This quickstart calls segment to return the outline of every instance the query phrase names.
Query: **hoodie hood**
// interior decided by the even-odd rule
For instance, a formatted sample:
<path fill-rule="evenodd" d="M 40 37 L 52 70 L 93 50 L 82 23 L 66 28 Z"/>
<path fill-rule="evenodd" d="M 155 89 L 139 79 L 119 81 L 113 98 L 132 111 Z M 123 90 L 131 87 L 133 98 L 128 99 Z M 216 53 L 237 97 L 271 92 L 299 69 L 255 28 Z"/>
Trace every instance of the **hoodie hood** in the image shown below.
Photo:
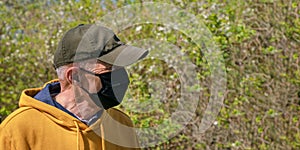
<path fill-rule="evenodd" d="M 71 115 L 55 107 L 50 104 L 46 103 L 42 100 L 41 101 L 34 98 L 35 96 L 39 98 L 40 91 L 50 83 L 54 83 L 57 82 L 58 84 L 58 80 L 52 80 L 44 85 L 43 87 L 39 88 L 33 88 L 24 90 L 21 94 L 19 103 L 19 107 L 30 107 L 38 110 L 45 114 L 46 116 L 54 122 L 58 124 L 74 131 L 77 131 L 77 125 L 73 122 L 77 122 L 80 130 L 87 130 L 88 126 L 80 121 L 78 119 Z"/>

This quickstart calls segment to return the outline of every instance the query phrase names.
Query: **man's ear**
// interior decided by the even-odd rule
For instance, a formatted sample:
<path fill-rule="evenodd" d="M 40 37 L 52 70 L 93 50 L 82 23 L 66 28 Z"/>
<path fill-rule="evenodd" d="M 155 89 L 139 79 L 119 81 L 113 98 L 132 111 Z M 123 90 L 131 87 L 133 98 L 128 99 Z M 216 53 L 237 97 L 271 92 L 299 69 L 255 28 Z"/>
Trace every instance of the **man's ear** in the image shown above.
<path fill-rule="evenodd" d="M 75 81 L 79 82 L 79 74 L 78 70 L 79 71 L 78 67 L 71 67 L 67 69 L 65 73 L 65 77 L 67 80 L 68 84 L 73 84 L 74 80 Z"/>

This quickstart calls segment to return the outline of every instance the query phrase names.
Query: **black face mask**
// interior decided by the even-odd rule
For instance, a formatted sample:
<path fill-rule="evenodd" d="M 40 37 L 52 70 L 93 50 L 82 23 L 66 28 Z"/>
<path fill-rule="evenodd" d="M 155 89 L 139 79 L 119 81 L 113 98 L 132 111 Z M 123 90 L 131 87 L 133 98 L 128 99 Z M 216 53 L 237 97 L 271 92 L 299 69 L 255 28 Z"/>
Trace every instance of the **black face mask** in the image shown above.
<path fill-rule="evenodd" d="M 119 105 L 122 101 L 124 97 L 127 90 L 129 84 L 129 80 L 128 75 L 125 69 L 121 68 L 114 71 L 101 74 L 95 74 L 86 70 L 82 69 L 80 70 L 83 70 L 100 78 L 102 85 L 102 87 L 99 92 L 95 93 L 91 93 L 86 90 L 87 89 L 81 88 L 88 93 L 91 98 L 97 105 L 106 109 Z M 99 100 L 99 98 L 101 103 L 100 105 Z"/>

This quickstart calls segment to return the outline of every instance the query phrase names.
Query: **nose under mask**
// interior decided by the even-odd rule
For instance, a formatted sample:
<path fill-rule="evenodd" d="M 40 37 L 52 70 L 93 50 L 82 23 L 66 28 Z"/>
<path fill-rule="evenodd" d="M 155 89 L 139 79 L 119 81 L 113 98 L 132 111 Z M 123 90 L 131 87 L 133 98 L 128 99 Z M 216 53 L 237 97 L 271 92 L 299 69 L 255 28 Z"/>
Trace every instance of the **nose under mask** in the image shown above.
<path fill-rule="evenodd" d="M 122 101 L 128 88 L 129 82 L 128 74 L 124 68 L 119 69 L 115 70 L 114 71 L 101 74 L 95 74 L 85 70 L 84 71 L 94 75 L 100 78 L 102 84 L 102 88 L 96 93 L 91 93 L 89 92 L 85 89 L 81 87 L 84 91 L 88 93 L 90 97 L 97 105 L 101 107 L 101 105 L 104 109 L 108 109 L 115 106 L 119 105 Z M 99 102 L 100 99 L 100 104 Z"/>

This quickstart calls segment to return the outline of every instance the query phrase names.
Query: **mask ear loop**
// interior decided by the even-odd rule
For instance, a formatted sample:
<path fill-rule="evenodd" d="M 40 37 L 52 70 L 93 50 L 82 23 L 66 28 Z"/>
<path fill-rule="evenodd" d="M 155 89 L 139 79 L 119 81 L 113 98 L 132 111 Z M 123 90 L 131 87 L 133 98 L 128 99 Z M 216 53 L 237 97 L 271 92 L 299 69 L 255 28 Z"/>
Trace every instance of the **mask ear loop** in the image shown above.
<path fill-rule="evenodd" d="M 98 75 L 94 73 L 85 69 L 79 67 L 79 71 L 80 70 L 92 75 Z"/>
<path fill-rule="evenodd" d="M 94 95 L 98 95 L 98 93 L 90 93 L 87 89 L 82 86 L 82 84 L 80 84 L 78 75 L 76 75 L 74 81 L 75 81 L 75 85 L 79 87 L 81 89 L 86 93 L 87 93 L 93 102 L 93 103 L 97 105 L 98 107 L 103 108 L 103 106 L 99 98 L 96 100 L 91 97 L 97 97 Z M 90 71 L 86 70 L 82 68 L 78 68 L 81 70 L 87 73 L 95 76 L 100 76 Z M 79 97 L 83 99 L 87 98 L 81 94 Z M 78 93 L 82 93 L 79 91 L 74 91 L 77 92 L 74 94 Z M 102 83 L 102 79 L 99 77 L 101 81 Z M 76 90 L 78 90 L 77 87 Z M 101 90 L 102 89 L 98 90 L 101 91 Z"/>
<path fill-rule="evenodd" d="M 102 82 L 103 84 L 103 81 L 101 77 L 100 76 L 100 74 L 96 74 L 92 72 L 82 68 L 78 68 L 81 70 L 87 73 L 98 77 L 99 79 L 100 77 L 101 84 Z M 88 89 L 86 89 L 81 86 L 79 86 L 83 89 L 84 89 L 85 92 L 89 93 L 91 93 L 86 90 Z M 103 88 L 103 87 L 98 91 L 99 93 Z M 102 73 L 104 74 L 109 73 L 111 72 L 105 72 L 107 73 Z M 103 86 L 104 85 L 102 85 L 102 86 Z"/>

